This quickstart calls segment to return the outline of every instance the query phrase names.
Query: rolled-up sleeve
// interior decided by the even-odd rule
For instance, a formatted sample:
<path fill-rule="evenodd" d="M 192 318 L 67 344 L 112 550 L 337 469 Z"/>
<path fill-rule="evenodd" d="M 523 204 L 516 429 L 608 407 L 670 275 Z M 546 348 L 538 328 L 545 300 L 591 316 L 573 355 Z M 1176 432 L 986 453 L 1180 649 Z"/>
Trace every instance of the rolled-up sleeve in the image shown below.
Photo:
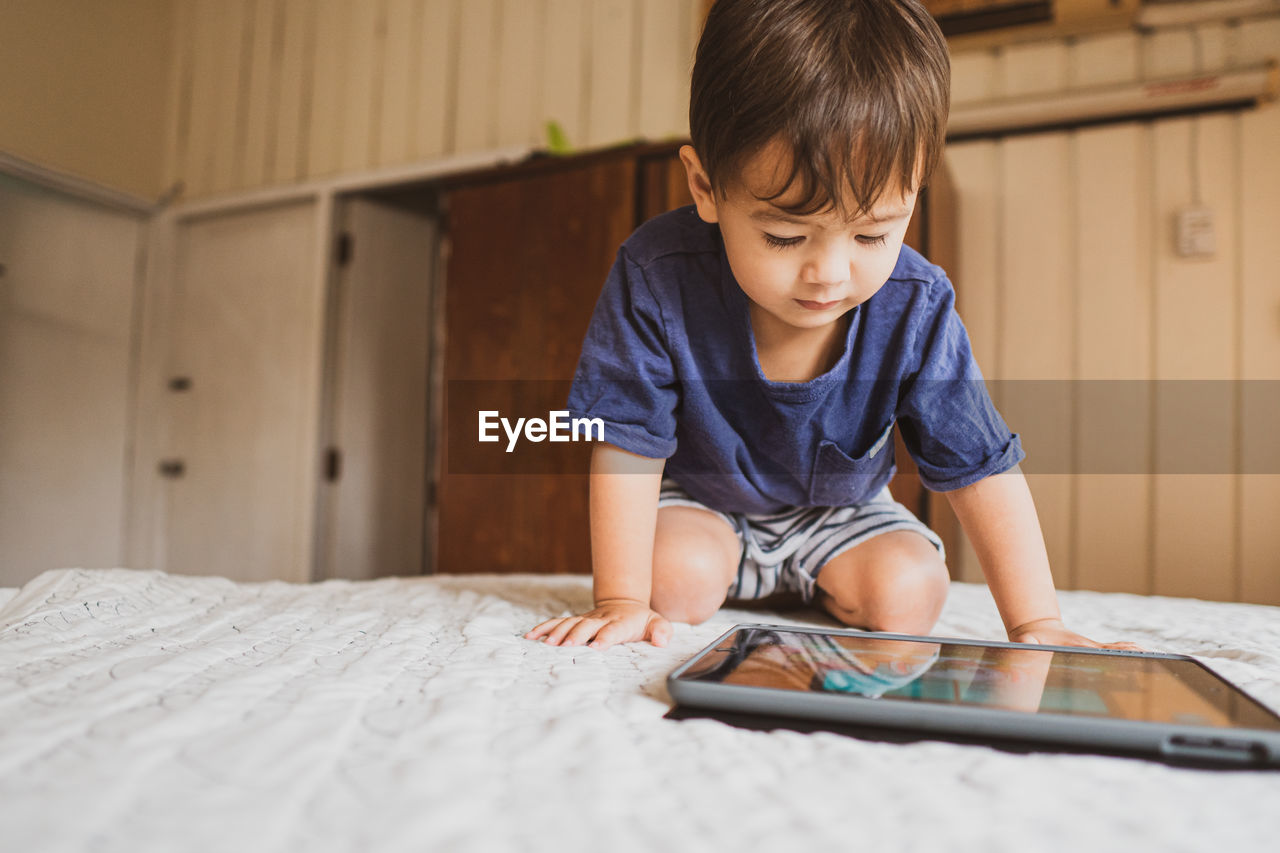
<path fill-rule="evenodd" d="M 1019 437 L 1012 433 L 993 404 L 982 375 L 972 353 L 968 335 L 954 307 L 954 289 L 944 277 L 932 283 L 912 350 L 914 362 L 902 387 L 898 405 L 899 419 L 904 442 L 916 463 L 924 485 L 934 491 L 952 491 L 1015 467 L 1025 456 Z"/>
<path fill-rule="evenodd" d="M 652 458 L 669 458 L 676 450 L 676 409 L 678 402 L 678 386 L 661 309 L 641 269 L 627 254 L 625 248 L 620 250 L 599 297 L 582 348 L 568 400 L 571 417 L 602 420 L 604 441 L 633 453 Z"/>

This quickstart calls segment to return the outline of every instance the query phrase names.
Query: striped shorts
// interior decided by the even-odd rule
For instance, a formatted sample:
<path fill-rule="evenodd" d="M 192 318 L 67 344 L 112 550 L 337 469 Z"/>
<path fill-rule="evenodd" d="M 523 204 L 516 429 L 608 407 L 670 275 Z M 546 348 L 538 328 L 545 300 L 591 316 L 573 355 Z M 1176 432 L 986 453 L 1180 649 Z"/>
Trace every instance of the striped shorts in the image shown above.
<path fill-rule="evenodd" d="M 663 478 L 658 506 L 686 506 L 706 510 L 724 518 L 737 534 L 741 547 L 736 578 L 728 591 L 728 599 L 755 600 L 780 592 L 798 592 L 806 604 L 812 602 L 818 574 L 823 566 L 840 553 L 883 533 L 906 530 L 921 534 L 945 557 L 945 549 L 940 538 L 903 505 L 895 501 L 887 486 L 869 502 L 847 507 L 801 507 L 774 514 L 754 515 L 721 512 L 706 507 L 691 496 L 672 478 Z"/>

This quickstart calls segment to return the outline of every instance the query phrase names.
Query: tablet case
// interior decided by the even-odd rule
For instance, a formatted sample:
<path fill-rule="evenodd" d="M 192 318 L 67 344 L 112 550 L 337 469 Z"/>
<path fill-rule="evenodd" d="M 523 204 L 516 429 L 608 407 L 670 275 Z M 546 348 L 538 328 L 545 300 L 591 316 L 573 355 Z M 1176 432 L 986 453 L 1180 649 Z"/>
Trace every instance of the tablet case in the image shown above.
<path fill-rule="evenodd" d="M 665 717 L 674 720 L 697 718 L 713 719 L 738 727 L 759 730 L 823 731 L 880 742 L 909 743 L 929 740 L 990 747 L 1009 752 L 1083 753 L 1142 758 L 1176 766 L 1212 769 L 1280 769 L 1280 732 L 1233 728 L 1191 726 L 1109 719 L 1067 718 L 1056 715 L 953 706 L 914 709 L 907 705 L 896 709 L 859 697 L 835 697 L 766 688 L 683 681 L 680 676 L 742 628 L 994 647 L 1029 648 L 1018 644 L 777 625 L 736 625 L 687 661 L 668 676 L 668 688 L 677 705 Z M 1032 645 L 1038 650 L 1145 657 L 1188 661 L 1274 716 L 1274 712 L 1194 659 L 1183 655 Z M 945 715 L 954 718 L 939 725 L 937 717 Z M 903 720 L 907 725 L 894 725 L 890 720 Z"/>

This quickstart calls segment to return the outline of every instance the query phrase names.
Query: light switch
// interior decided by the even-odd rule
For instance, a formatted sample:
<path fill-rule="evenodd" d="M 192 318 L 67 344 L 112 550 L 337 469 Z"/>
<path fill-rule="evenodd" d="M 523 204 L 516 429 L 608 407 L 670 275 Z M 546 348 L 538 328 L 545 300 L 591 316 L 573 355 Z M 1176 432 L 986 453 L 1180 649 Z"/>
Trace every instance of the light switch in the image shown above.
<path fill-rule="evenodd" d="M 1213 211 L 1205 207 L 1186 208 L 1178 213 L 1176 219 L 1176 247 L 1178 256 L 1192 258 L 1210 258 L 1215 254 L 1216 246 Z"/>

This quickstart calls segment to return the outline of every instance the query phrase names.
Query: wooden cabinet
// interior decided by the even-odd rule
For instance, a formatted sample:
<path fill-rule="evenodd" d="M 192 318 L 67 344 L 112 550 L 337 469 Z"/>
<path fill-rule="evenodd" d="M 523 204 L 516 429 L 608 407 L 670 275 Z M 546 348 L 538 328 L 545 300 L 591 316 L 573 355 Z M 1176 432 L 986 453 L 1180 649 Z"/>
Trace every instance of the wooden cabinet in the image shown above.
<path fill-rule="evenodd" d="M 537 453 L 506 455 L 500 444 L 476 448 L 477 412 L 482 408 L 528 416 L 562 409 L 596 299 L 621 243 L 649 215 L 688 202 L 687 188 L 677 178 L 674 146 L 623 149 L 572 159 L 536 162 L 509 170 L 462 178 L 445 189 L 450 254 L 446 265 L 443 374 L 444 422 L 439 465 L 437 547 L 433 566 L 443 572 L 590 572 L 586 472 L 591 451 L 585 443 L 556 448 L 539 444 Z"/>
<path fill-rule="evenodd" d="M 435 569 L 442 572 L 590 572 L 586 474 L 590 445 L 538 446 L 538 453 L 506 456 L 500 444 L 477 448 L 477 410 L 517 411 L 522 416 L 563 407 L 580 348 L 600 289 L 620 245 L 635 227 L 660 212 L 691 202 L 676 145 L 636 147 L 461 177 L 444 187 L 449 247 L 446 271 L 442 392 L 444 417 L 438 473 Z M 909 456 L 898 446 L 900 473 L 891 487 L 896 497 L 923 517 L 939 515 L 919 481 Z M 907 242 L 923 249 L 929 215 L 922 209 L 913 220 Z"/>

